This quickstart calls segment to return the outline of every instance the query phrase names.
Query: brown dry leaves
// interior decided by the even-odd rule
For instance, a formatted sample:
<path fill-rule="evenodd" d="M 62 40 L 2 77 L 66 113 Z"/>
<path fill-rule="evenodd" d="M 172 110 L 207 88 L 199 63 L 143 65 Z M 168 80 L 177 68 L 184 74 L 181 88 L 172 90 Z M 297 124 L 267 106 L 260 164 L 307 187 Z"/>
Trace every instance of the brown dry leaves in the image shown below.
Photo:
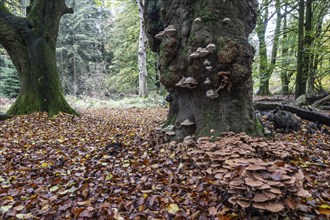
<path fill-rule="evenodd" d="M 307 136 L 303 134 L 283 135 L 274 141 L 248 137 L 244 135 L 231 135 L 221 138 L 220 143 L 200 142 L 195 146 L 192 141 L 187 144 L 164 143 L 164 137 L 154 129 L 166 118 L 166 109 L 120 109 L 118 110 L 96 110 L 84 112 L 80 118 L 62 114 L 49 120 L 43 113 L 21 116 L 0 123 L 0 219 L 179 219 L 229 219 L 246 214 L 241 207 L 258 207 L 263 210 L 283 211 L 283 207 L 277 201 L 285 201 L 285 211 L 292 210 L 310 215 L 326 214 L 328 210 L 330 189 L 327 181 L 329 176 L 329 140 L 322 136 Z M 292 189 L 292 196 L 288 196 L 284 188 L 300 183 L 300 188 L 308 191 L 299 191 Z M 233 189 L 248 195 L 249 200 L 236 196 Z M 211 154 L 205 146 L 219 148 Z M 294 199 L 304 197 L 311 195 L 300 203 Z M 273 182 L 281 182 L 281 186 L 272 186 Z M 240 177 L 242 173 L 246 173 L 244 180 Z M 253 189 L 263 187 L 265 191 Z M 256 161 L 256 156 L 262 159 Z M 303 172 L 304 179 L 300 179 Z M 228 147 L 235 146 L 234 150 Z M 275 170 L 270 167 L 279 168 Z"/>

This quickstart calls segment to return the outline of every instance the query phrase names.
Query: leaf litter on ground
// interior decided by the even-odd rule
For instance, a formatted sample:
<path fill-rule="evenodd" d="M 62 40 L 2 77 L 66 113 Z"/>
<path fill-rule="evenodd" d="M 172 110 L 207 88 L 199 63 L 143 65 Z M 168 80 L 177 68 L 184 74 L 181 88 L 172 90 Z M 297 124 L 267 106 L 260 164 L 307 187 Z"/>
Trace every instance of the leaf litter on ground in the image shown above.
<path fill-rule="evenodd" d="M 329 136 L 316 133 L 312 135 L 303 131 L 292 134 L 276 134 L 273 139 L 252 138 L 242 134 L 226 134 L 216 140 L 206 138 L 184 143 L 166 142 L 166 137 L 154 129 L 165 120 L 167 110 L 162 108 L 144 109 L 130 108 L 132 109 L 111 109 L 85 110 L 80 117 L 64 114 L 49 119 L 45 113 L 37 113 L 17 117 L 0 123 L 0 218 L 7 219 L 239 219 L 243 216 L 274 216 L 290 219 L 313 218 L 324 219 L 329 218 L 330 202 L 329 172 L 330 161 L 329 152 L 330 140 Z M 295 181 L 283 180 L 298 170 L 305 175 L 300 183 L 304 191 L 286 191 L 284 187 L 276 186 L 266 195 L 258 187 L 261 181 L 284 182 L 280 184 L 295 184 Z M 242 190 L 250 191 L 251 198 L 242 198 L 237 193 L 242 194 Z M 289 175 L 273 171 L 269 166 L 275 166 Z M 254 158 L 262 159 L 264 165 L 255 163 Z M 226 147 L 231 149 L 233 153 L 226 156 Z M 307 196 L 302 198 L 292 196 L 294 193 Z M 281 199 L 285 199 L 285 205 L 277 204 Z M 213 148 L 220 155 L 214 155 Z M 243 147 L 245 152 L 238 151 Z"/>

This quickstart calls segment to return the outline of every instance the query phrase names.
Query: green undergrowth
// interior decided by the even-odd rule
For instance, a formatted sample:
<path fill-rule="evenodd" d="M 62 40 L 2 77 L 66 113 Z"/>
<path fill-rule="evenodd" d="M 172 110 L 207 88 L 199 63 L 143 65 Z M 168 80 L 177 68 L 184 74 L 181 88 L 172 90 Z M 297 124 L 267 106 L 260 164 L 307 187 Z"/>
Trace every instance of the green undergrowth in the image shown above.
<path fill-rule="evenodd" d="M 113 98 L 105 99 L 100 99 L 84 96 L 85 97 L 66 96 L 66 99 L 71 106 L 79 111 L 79 109 L 87 109 L 110 108 L 145 108 L 160 107 L 165 105 L 164 98 L 164 97 L 157 94 L 152 94 L 145 98 L 143 98 L 136 96 L 132 96 L 134 95 Z"/>

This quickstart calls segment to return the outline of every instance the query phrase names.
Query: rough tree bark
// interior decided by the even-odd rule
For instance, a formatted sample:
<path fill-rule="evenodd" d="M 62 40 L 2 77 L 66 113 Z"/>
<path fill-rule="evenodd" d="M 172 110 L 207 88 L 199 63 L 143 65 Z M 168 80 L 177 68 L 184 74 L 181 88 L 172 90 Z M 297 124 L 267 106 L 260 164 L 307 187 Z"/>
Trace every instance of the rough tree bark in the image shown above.
<path fill-rule="evenodd" d="M 225 131 L 239 132 L 244 131 L 249 134 L 257 134 L 252 102 L 252 91 L 251 66 L 255 50 L 247 41 L 248 36 L 256 25 L 256 18 L 257 0 L 248 1 L 234 0 L 229 1 L 219 0 L 212 0 L 208 1 L 200 0 L 145 0 L 145 14 L 146 28 L 152 50 L 160 52 L 161 83 L 171 92 L 170 107 L 167 124 L 175 125 L 175 139 L 181 139 L 188 135 L 202 136 L 209 135 L 212 128 L 216 131 L 215 135 Z M 191 126 L 181 125 L 187 119 L 195 124 Z M 196 80 L 198 84 L 194 85 L 192 78 Z M 181 83 L 182 77 L 186 82 Z"/>
<path fill-rule="evenodd" d="M 76 113 L 69 105 L 64 98 L 61 87 L 60 80 L 56 64 L 55 49 L 60 19 L 65 13 L 73 13 L 72 9 L 66 7 L 64 0 L 31 0 L 27 12 L 26 18 L 15 16 L 9 12 L 2 2 L 0 2 L 0 42 L 7 51 L 13 62 L 19 74 L 21 84 L 19 94 L 15 102 L 8 111 L 9 114 L 26 114 L 38 111 L 46 111 L 50 115 L 54 115 L 59 112 Z"/>
<path fill-rule="evenodd" d="M 147 56 L 146 51 L 147 37 L 145 32 L 144 23 L 143 9 L 144 5 L 143 0 L 136 0 L 138 6 L 140 22 L 139 44 L 138 57 L 139 80 L 139 96 L 141 97 L 145 97 L 148 95 L 147 86 L 147 61 L 146 63 Z"/>

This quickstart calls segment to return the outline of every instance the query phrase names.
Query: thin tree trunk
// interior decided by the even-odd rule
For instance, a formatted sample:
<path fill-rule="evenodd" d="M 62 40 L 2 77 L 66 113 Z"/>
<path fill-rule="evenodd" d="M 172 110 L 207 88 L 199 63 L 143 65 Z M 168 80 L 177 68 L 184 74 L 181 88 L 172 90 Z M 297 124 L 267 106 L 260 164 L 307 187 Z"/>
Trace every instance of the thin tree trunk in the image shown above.
<path fill-rule="evenodd" d="M 156 57 L 155 64 L 155 69 L 156 73 L 155 80 L 156 78 L 155 82 L 156 80 L 155 85 L 158 93 L 159 93 L 161 88 L 160 77 L 160 57 L 159 52 L 155 52 Z"/>
<path fill-rule="evenodd" d="M 283 24 L 282 47 L 282 66 L 281 77 L 282 93 L 283 95 L 287 95 L 289 92 L 289 85 L 290 81 L 287 69 L 289 63 L 288 60 L 289 57 L 288 56 L 289 48 L 287 44 L 288 37 L 287 30 L 287 15 L 285 12 L 283 19 Z M 287 11 L 287 4 L 285 7 L 285 11 Z"/>
<path fill-rule="evenodd" d="M 145 97 L 148 95 L 147 86 L 147 65 L 146 58 L 147 60 L 146 49 L 147 38 L 144 27 L 143 7 L 143 0 L 136 0 L 138 6 L 140 22 L 139 46 L 138 53 L 138 59 L 139 79 L 139 96 L 141 97 Z"/>
<path fill-rule="evenodd" d="M 298 44 L 297 65 L 297 73 L 295 87 L 295 98 L 297 98 L 302 95 L 307 93 L 306 92 L 306 86 L 307 76 L 304 71 L 304 24 L 305 20 L 304 15 L 305 5 L 304 0 L 299 0 L 299 16 L 298 37 Z"/>
<path fill-rule="evenodd" d="M 307 0 L 306 3 L 306 10 L 305 29 L 304 50 L 304 69 L 303 67 L 304 75 L 308 75 L 308 93 L 309 95 L 313 95 L 315 91 L 315 72 L 313 69 L 313 57 L 312 46 L 313 40 L 312 31 L 312 21 L 313 17 L 312 8 L 312 0 Z"/>

